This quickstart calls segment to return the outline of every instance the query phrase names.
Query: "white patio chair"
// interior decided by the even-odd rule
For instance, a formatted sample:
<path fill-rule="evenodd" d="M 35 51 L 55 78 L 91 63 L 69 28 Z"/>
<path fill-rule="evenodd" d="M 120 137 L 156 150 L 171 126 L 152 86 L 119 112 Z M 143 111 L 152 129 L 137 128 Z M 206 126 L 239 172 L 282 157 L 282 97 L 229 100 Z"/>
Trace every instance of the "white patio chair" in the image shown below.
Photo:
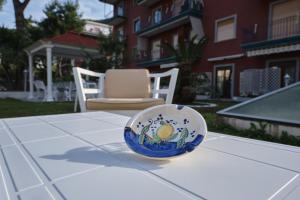
<path fill-rule="evenodd" d="M 73 101 L 71 100 L 75 99 L 76 93 L 76 87 L 74 82 L 70 81 L 71 82 L 65 82 L 63 88 L 64 96 L 64 100 L 67 101 Z"/>
<path fill-rule="evenodd" d="M 35 80 L 34 83 L 35 89 L 36 87 L 37 94 L 37 98 L 40 99 L 45 99 L 46 95 L 46 87 L 43 81 L 39 80 Z"/>
<path fill-rule="evenodd" d="M 40 99 L 45 100 L 47 96 L 47 90 L 46 86 L 43 81 L 39 80 L 35 80 L 34 82 L 34 86 L 35 86 L 37 93 L 38 91 L 38 97 L 36 98 Z M 57 87 L 55 86 L 53 86 L 52 91 L 53 95 L 53 99 L 56 101 L 57 101 L 58 93 Z"/>
<path fill-rule="evenodd" d="M 100 110 L 121 114 L 129 115 L 130 116 L 141 110 L 145 109 L 149 107 L 166 103 L 167 104 L 172 104 L 174 93 L 179 69 L 173 69 L 163 73 L 149 74 L 148 70 L 144 69 L 113 70 L 109 70 L 104 74 L 95 72 L 80 68 L 73 68 L 74 75 L 78 98 L 81 112 Z M 94 89 L 83 87 L 83 75 L 98 78 L 98 88 Z M 167 89 L 160 89 L 160 80 L 164 77 L 171 77 Z M 86 95 L 90 95 L 91 94 L 96 94 L 98 98 L 94 99 L 87 99 Z M 165 95 L 167 99 L 161 99 L 159 95 Z M 153 89 L 151 87 L 151 79 L 154 79 Z"/>

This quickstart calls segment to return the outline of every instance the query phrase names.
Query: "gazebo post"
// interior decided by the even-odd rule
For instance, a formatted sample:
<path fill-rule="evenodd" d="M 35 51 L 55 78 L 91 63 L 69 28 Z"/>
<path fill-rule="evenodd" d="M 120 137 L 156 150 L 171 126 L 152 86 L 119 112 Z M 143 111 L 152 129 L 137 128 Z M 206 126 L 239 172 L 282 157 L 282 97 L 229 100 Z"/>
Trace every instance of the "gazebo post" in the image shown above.
<path fill-rule="evenodd" d="M 46 47 L 47 66 L 47 95 L 46 100 L 47 102 L 51 102 L 53 101 L 52 86 L 53 82 L 52 77 L 52 48 L 51 46 L 49 47 L 50 46 Z"/>
<path fill-rule="evenodd" d="M 29 70 L 28 68 L 29 74 L 29 94 L 28 99 L 32 99 L 34 98 L 33 91 L 34 93 L 33 89 L 34 91 L 33 84 L 33 55 L 29 52 L 27 52 L 29 65 Z"/>
<path fill-rule="evenodd" d="M 75 58 L 72 58 L 71 61 L 71 65 L 72 67 L 76 67 L 75 64 Z"/>

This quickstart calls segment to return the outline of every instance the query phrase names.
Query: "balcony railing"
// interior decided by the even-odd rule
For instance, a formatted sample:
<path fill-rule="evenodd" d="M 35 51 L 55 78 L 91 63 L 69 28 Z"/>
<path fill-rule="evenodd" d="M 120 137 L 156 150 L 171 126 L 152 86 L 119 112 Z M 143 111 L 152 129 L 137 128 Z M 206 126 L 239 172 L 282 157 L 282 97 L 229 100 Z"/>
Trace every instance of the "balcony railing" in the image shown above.
<path fill-rule="evenodd" d="M 278 19 L 272 21 L 269 27 L 270 36 L 269 39 L 278 39 L 290 37 L 300 34 L 300 18 L 298 15 L 295 15 L 291 16 Z"/>
<path fill-rule="evenodd" d="M 183 18 L 187 16 L 195 16 L 199 17 L 201 16 L 202 6 L 201 2 L 196 0 L 185 0 L 182 5 L 178 6 L 179 5 L 174 5 L 172 9 L 171 8 L 168 12 L 162 11 L 161 10 L 160 16 L 161 17 L 152 15 L 150 19 L 145 23 L 143 23 L 141 27 L 141 31 L 137 34 L 142 34 L 147 31 L 152 29 L 163 25 L 166 26 L 171 23 L 173 28 L 174 24 L 172 22 L 176 21 L 180 21 L 180 18 Z M 180 24 L 178 23 L 178 25 L 182 25 Z"/>
<path fill-rule="evenodd" d="M 300 17 L 296 15 L 293 16 L 291 16 L 277 19 L 269 22 L 268 31 L 269 32 L 268 36 L 256 34 L 254 34 L 251 28 L 244 28 L 243 41 L 242 47 L 246 49 L 261 48 L 265 48 L 275 46 L 288 44 L 297 42 L 299 40 L 300 36 Z"/>
<path fill-rule="evenodd" d="M 137 4 L 139 5 L 146 6 L 150 6 L 154 5 L 154 4 L 159 2 L 161 0 L 137 0 Z"/>
<path fill-rule="evenodd" d="M 148 66 L 155 65 L 164 64 L 168 62 L 169 60 L 171 61 L 175 61 L 175 57 L 169 52 L 162 50 L 164 49 L 158 49 L 160 50 L 143 51 L 139 51 L 137 56 L 136 54 L 136 56 L 135 60 L 138 65 L 142 65 L 144 64 Z"/>

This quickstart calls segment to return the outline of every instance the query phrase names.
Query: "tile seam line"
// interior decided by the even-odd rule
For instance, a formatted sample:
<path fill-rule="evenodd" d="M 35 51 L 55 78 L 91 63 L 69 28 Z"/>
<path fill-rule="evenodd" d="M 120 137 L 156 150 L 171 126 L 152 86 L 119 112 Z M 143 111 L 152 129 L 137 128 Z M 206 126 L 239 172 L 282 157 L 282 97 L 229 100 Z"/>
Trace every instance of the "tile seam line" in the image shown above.
<path fill-rule="evenodd" d="M 269 141 L 259 140 L 251 138 L 244 137 L 232 135 L 227 135 L 223 133 L 220 133 L 208 131 L 211 133 L 216 134 L 223 136 L 227 136 L 226 137 L 231 140 L 235 140 L 250 144 L 261 146 L 268 148 L 276 149 L 280 150 L 287 151 L 295 153 L 300 153 L 300 147 L 290 145 L 279 143 L 271 142 Z M 299 151 L 286 149 L 283 147 L 294 149 L 299 149 Z M 281 147 L 277 148 L 279 147 L 274 147 L 274 145 L 279 146 Z"/>
<path fill-rule="evenodd" d="M 149 175 L 151 175 L 160 179 L 166 183 L 168 183 L 173 186 L 177 187 L 182 190 L 190 194 L 191 194 L 199 199 L 199 198 L 203 200 L 209 200 L 206 198 L 201 196 L 190 190 L 175 183 L 171 181 L 156 174 L 152 172 L 145 169 L 144 173 L 148 172 L 146 173 Z"/>
<path fill-rule="evenodd" d="M 252 142 L 237 138 L 233 138 L 227 137 L 228 139 L 241 142 L 254 145 L 258 146 L 262 146 L 262 147 L 270 149 L 274 149 L 284 151 L 293 153 L 300 154 L 300 152 L 286 149 L 282 148 L 273 147 L 269 145 L 263 144 L 254 143 L 256 142 L 254 141 Z M 246 137 L 245 139 L 247 139 Z M 276 143 L 275 144 L 276 146 Z"/>
<path fill-rule="evenodd" d="M 298 181 L 297 180 L 297 184 L 291 188 L 290 193 L 284 195 L 283 199 L 286 199 L 296 191 L 300 186 L 300 182 Z"/>
<path fill-rule="evenodd" d="M 42 183 L 34 185 L 33 185 L 22 189 L 17 192 L 18 193 L 27 192 L 25 191 L 31 190 L 35 188 L 37 188 L 41 186 L 44 186 L 44 184 Z"/>
<path fill-rule="evenodd" d="M 1 164 L 0 166 L 0 172 L 2 183 L 3 181 L 4 188 L 6 195 L 7 199 L 10 200 L 11 199 L 9 193 L 6 181 L 5 179 L 3 170 Z M 1 148 L 0 151 L 2 151 Z"/>
<path fill-rule="evenodd" d="M 19 128 L 26 127 L 34 125 L 40 125 L 43 123 L 39 122 L 35 122 L 35 123 L 24 124 L 20 125 L 22 124 L 16 125 L 12 125 L 8 124 L 9 126 L 15 128 Z M 5 123 L 7 123 L 6 121 Z"/>
<path fill-rule="evenodd" d="M 51 137 L 50 137 L 42 139 L 31 140 L 22 142 L 19 143 L 24 145 L 27 144 L 31 144 L 45 141 L 49 141 L 63 138 L 70 137 L 67 135 L 61 135 L 63 136 Z"/>
<path fill-rule="evenodd" d="M 94 118 L 83 115 L 84 116 L 81 116 L 75 119 L 71 119 L 61 120 L 54 121 L 50 120 L 52 121 L 48 121 L 42 118 L 46 117 L 44 116 L 39 116 L 35 118 L 44 122 L 47 122 L 51 124 L 52 123 L 62 123 L 72 121 L 83 121 L 87 119 L 93 120 L 97 120 L 97 122 L 99 118 L 99 120 L 104 119 L 110 119 L 114 117 L 95 118 Z M 35 124 L 39 124 L 38 122 Z M 24 125 L 20 125 L 18 126 L 22 126 Z M 53 117 L 55 116 L 54 114 Z M 69 115 L 71 115 L 70 113 Z"/>
<path fill-rule="evenodd" d="M 179 188 L 179 189 L 191 194 L 194 196 L 203 200 L 207 200 L 206 198 L 202 197 L 199 195 L 183 187 L 178 185 L 178 184 L 173 183 L 173 182 L 161 177 L 161 176 L 158 175 L 153 173 L 146 169 L 140 166 L 140 167 L 145 170 L 143 172 L 149 175 L 154 176 L 171 185 L 175 187 Z M 95 148 L 99 150 L 106 151 L 104 152 L 112 153 L 86 140 L 81 138 L 76 135 L 74 135 L 68 131 L 62 130 L 66 133 L 78 140 L 89 145 L 90 145 Z M 115 159 L 119 161 L 117 162 L 122 162 L 125 160 L 118 158 Z M 61 128 L 54 126 L 56 125 L 50 124 L 51 125 L 59 129 Z M 46 123 L 48 123 L 47 121 Z"/>
<path fill-rule="evenodd" d="M 100 130 L 92 131 L 85 131 L 75 134 L 70 133 L 67 131 L 57 126 L 56 125 L 57 122 L 49 122 L 42 119 L 38 118 L 40 120 L 44 123 L 62 131 L 65 133 L 67 133 L 69 135 L 86 135 L 90 134 L 99 133 L 107 131 L 111 131 L 115 130 L 124 129 L 123 127 L 117 128 L 119 125 L 108 123 L 110 122 L 102 121 L 102 122 L 115 126 L 116 126 L 116 128 L 114 128 L 106 129 L 99 131 Z M 85 118 L 88 119 L 97 121 L 99 121 L 91 118 Z"/>
<path fill-rule="evenodd" d="M 267 199 L 268 200 L 272 200 L 278 195 L 293 182 L 298 178 L 300 174 L 297 174 L 293 177 L 287 182 L 276 191 L 272 196 Z"/>
<path fill-rule="evenodd" d="M 230 153 L 224 151 L 209 147 L 205 146 L 201 146 L 204 148 L 214 151 L 237 157 L 241 159 L 243 159 L 255 162 L 266 165 L 270 166 L 284 170 L 292 172 L 299 174 L 300 172 L 300 171 L 295 170 L 279 166 L 280 165 L 277 165 L 265 162 L 253 159 L 245 157 L 246 156 L 241 156 L 236 154 Z"/>
<path fill-rule="evenodd" d="M 43 121 L 41 122 L 56 123 L 61 123 L 73 121 L 83 121 L 87 119 L 90 119 L 85 117 L 84 118 L 72 119 L 63 120 L 55 121 L 47 121 L 43 119 L 41 118 L 43 117 L 37 117 L 36 119 Z"/>
<path fill-rule="evenodd" d="M 100 119 L 95 118 L 85 117 L 91 120 L 103 122 L 107 123 L 114 126 L 122 126 L 120 124 L 116 124 L 108 121 L 107 120 L 106 122 L 104 117 L 103 120 L 99 118 Z M 108 119 L 112 119 L 113 117 L 109 118 L 105 118 Z M 122 127 L 120 127 L 124 129 L 125 127 L 126 126 Z"/>
<path fill-rule="evenodd" d="M 152 179 L 153 179 L 159 182 L 164 185 L 165 185 L 173 190 L 174 190 L 185 195 L 186 197 L 187 195 L 189 199 L 194 200 L 199 199 L 204 200 L 208 200 L 203 197 L 192 192 L 188 190 L 183 188 L 183 187 L 177 185 L 170 181 L 167 181 L 163 178 L 157 175 L 152 175 L 154 174 L 144 171 L 139 171 L 139 173 L 143 173 L 144 174 Z"/>
<path fill-rule="evenodd" d="M 74 173 L 61 177 L 57 178 L 52 180 L 51 183 L 55 184 L 55 183 L 60 181 L 63 180 L 77 176 L 91 172 L 96 171 L 103 168 L 108 167 L 110 166 L 97 166 L 99 167 L 90 168 L 90 169 L 79 172 Z"/>

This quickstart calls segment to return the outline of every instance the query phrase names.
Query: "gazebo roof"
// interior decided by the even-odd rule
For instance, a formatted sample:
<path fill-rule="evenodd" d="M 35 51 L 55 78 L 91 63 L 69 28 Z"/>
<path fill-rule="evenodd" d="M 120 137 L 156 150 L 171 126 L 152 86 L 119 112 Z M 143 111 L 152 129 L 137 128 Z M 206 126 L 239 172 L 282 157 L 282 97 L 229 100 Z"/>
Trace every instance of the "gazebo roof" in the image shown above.
<path fill-rule="evenodd" d="M 94 57 L 99 57 L 99 50 L 98 52 L 99 44 L 97 38 L 91 36 L 78 33 L 74 32 L 68 32 L 61 35 L 59 35 L 49 38 L 44 38 L 37 41 L 25 49 L 26 52 L 32 54 L 44 55 L 45 54 L 45 50 L 48 46 L 52 48 L 53 55 L 72 56 L 76 57 L 80 56 L 84 56 L 84 52 L 88 53 Z"/>
<path fill-rule="evenodd" d="M 73 32 L 68 32 L 66 33 L 61 35 L 55 36 L 51 38 L 43 39 L 42 40 L 46 41 L 50 41 L 54 43 L 64 44 L 67 45 L 83 47 L 90 48 L 95 48 L 95 49 L 99 48 L 99 46 L 98 42 L 95 38 L 90 36 L 77 33 Z"/>

